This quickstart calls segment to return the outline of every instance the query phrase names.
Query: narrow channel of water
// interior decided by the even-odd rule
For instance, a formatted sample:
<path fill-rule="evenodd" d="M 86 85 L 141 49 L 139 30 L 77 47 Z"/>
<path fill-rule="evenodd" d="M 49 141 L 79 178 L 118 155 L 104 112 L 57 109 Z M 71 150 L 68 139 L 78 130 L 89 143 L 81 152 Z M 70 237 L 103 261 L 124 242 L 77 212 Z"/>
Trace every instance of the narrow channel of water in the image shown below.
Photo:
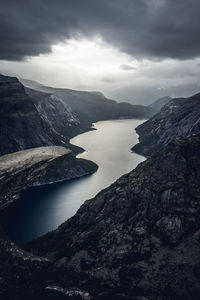
<path fill-rule="evenodd" d="M 84 201 L 91 198 L 104 188 L 108 186 L 121 176 L 135 168 L 138 164 L 144 160 L 144 157 L 131 152 L 131 147 L 135 145 L 138 141 L 137 135 L 134 129 L 144 121 L 138 120 L 116 120 L 112 121 L 103 121 L 93 124 L 97 130 L 88 132 L 77 136 L 71 140 L 72 144 L 83 147 L 86 151 L 78 156 L 79 157 L 91 160 L 98 164 L 99 168 L 97 172 L 92 175 L 66 182 L 33 188 L 28 189 L 27 191 L 23 192 L 14 209 L 10 211 L 8 220 L 7 229 L 8 233 L 12 240 L 18 243 L 24 243 L 49 231 L 56 228 L 59 225 L 75 214 L 78 209 Z"/>

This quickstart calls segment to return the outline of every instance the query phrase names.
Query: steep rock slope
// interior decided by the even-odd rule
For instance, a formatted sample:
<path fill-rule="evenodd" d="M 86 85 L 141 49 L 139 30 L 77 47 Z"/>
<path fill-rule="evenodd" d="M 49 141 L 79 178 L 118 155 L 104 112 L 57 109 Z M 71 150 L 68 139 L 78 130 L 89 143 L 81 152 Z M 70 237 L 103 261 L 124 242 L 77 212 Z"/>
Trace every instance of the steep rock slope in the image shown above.
<path fill-rule="evenodd" d="M 40 117 L 38 113 L 36 108 L 28 95 L 26 94 L 23 86 L 16 78 L 8 77 L 0 75 L 0 155 L 1 155 L 29 148 L 46 145 L 46 146 L 58 143 L 57 137 L 55 137 Z"/>
<path fill-rule="evenodd" d="M 127 103 L 118 103 L 105 97 L 102 93 L 98 92 L 76 91 L 76 90 L 60 88 L 53 88 L 44 86 L 36 82 L 22 79 L 23 84 L 28 87 L 41 91 L 57 95 L 63 99 L 72 109 L 77 115 L 80 120 L 85 124 L 90 124 L 102 120 L 124 118 L 148 118 L 154 114 L 153 108 L 140 105 L 134 105 Z"/>
<path fill-rule="evenodd" d="M 30 96 L 40 116 L 49 127 L 59 138 L 63 144 L 67 144 L 69 141 L 69 139 L 89 129 L 89 127 L 85 127 L 80 121 L 69 105 L 64 102 L 62 98 L 53 94 L 41 92 L 31 89 L 25 88 L 26 93 Z"/>
<path fill-rule="evenodd" d="M 19 82 L 17 78 L 0 75 L 0 155 L 14 152 L 35 147 L 56 145 L 61 146 L 69 146 L 69 139 L 73 136 L 86 130 L 86 128 L 81 126 L 79 119 L 63 101 L 56 96 L 32 91 L 25 91 L 24 86 Z M 74 146 L 70 146 L 74 149 L 79 149 Z"/>
<path fill-rule="evenodd" d="M 89 290 L 95 299 L 140 299 L 161 300 L 200 299 L 200 293 L 200 188 L 200 136 L 172 142 L 160 153 L 140 164 L 135 170 L 123 176 L 108 188 L 102 191 L 94 198 L 85 202 L 73 218 L 64 223 L 56 230 L 30 243 L 26 248 L 37 254 L 46 256 L 54 260 L 54 265 L 57 272 L 57 279 L 65 286 L 78 285 Z"/>
<path fill-rule="evenodd" d="M 171 141 L 177 138 L 181 138 L 190 136 L 200 133 L 200 93 L 186 99 L 182 98 L 173 99 L 161 109 L 160 113 L 154 116 L 150 119 L 136 128 L 136 131 L 139 135 L 139 144 L 135 145 L 132 150 L 148 157 L 155 153 L 159 151 L 166 145 Z"/>

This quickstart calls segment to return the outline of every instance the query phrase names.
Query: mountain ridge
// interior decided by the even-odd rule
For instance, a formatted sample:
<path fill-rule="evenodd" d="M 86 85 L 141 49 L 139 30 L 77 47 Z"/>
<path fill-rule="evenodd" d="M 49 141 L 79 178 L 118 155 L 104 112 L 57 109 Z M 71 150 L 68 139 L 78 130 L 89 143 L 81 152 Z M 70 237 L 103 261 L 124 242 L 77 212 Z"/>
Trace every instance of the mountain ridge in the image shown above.
<path fill-rule="evenodd" d="M 171 100 L 162 108 L 160 112 L 151 118 L 147 121 L 137 127 L 136 130 L 139 136 L 139 143 L 134 146 L 132 150 L 138 153 L 148 157 L 163 149 L 164 145 L 165 146 L 174 139 L 188 137 L 200 133 L 200 92 L 188 98 L 176 98 Z"/>
<path fill-rule="evenodd" d="M 22 81 L 27 87 L 49 93 L 53 93 L 61 97 L 72 109 L 77 115 L 79 119 L 83 122 L 87 122 L 91 123 L 103 120 L 111 119 L 126 118 L 147 118 L 155 114 L 152 108 L 141 105 L 133 105 L 129 103 L 124 102 L 117 102 L 113 100 L 106 98 L 102 93 L 98 92 L 79 91 L 70 89 L 46 87 L 36 82 L 22 79 Z"/>

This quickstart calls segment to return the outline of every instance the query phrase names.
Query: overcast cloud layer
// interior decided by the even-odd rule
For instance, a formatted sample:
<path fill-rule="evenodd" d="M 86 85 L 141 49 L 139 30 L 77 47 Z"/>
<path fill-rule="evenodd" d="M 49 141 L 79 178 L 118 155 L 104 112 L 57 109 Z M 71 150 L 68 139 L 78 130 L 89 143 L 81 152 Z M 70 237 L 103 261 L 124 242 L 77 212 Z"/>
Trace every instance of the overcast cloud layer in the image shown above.
<path fill-rule="evenodd" d="M 199 24 L 200 8 L 199 0 L 55 0 L 0 0 L 0 59 L 13 60 L 22 60 L 27 56 L 33 56 L 51 51 L 51 46 L 67 38 L 82 37 L 91 38 L 95 36 L 102 36 L 105 41 L 110 43 L 119 49 L 137 58 L 146 58 L 159 59 L 168 58 L 185 59 L 197 57 L 200 53 L 200 28 Z M 124 69 L 129 67 L 122 66 Z"/>

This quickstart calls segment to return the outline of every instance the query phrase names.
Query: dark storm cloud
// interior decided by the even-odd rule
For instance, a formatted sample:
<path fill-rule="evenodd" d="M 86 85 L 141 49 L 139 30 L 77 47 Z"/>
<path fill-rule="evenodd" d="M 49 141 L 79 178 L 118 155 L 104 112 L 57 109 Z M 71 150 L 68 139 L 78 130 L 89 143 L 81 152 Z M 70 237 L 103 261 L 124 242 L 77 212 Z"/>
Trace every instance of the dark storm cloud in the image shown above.
<path fill-rule="evenodd" d="M 0 59 L 15 60 L 23 59 L 27 56 L 31 56 L 51 51 L 51 45 L 70 37 L 91 37 L 96 35 L 100 35 L 107 41 L 113 44 L 123 51 L 136 57 L 144 57 L 163 58 L 168 57 L 181 59 L 192 58 L 200 55 L 200 26 L 199 24 L 200 6 L 199 0 L 56 0 L 0 0 Z"/>

